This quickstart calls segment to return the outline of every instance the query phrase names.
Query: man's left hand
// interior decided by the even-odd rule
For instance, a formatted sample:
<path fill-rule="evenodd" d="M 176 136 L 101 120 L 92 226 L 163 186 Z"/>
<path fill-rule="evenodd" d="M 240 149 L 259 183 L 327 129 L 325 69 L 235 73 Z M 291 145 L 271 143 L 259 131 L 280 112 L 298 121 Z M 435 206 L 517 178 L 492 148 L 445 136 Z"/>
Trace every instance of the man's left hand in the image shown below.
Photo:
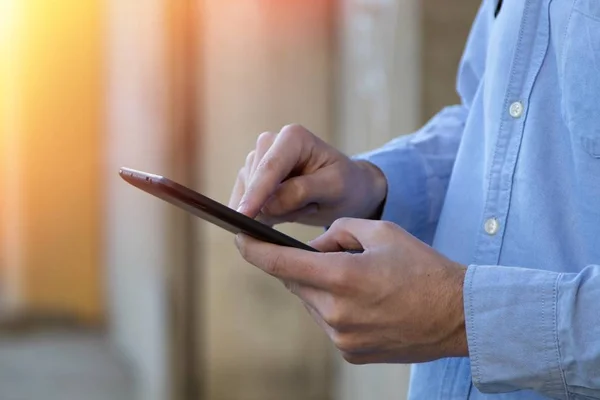
<path fill-rule="evenodd" d="M 247 261 L 284 282 L 287 288 L 299 297 L 318 324 L 322 327 L 347 361 L 354 364 L 381 363 L 409 363 L 424 362 L 446 357 L 468 356 L 463 307 L 463 285 L 466 268 L 449 260 L 393 223 L 354 219 L 340 219 L 322 236 L 310 243 L 322 254 L 268 244 L 243 235 L 237 235 L 236 243 L 242 255 Z M 358 254 L 351 254 L 346 250 L 365 250 Z"/>

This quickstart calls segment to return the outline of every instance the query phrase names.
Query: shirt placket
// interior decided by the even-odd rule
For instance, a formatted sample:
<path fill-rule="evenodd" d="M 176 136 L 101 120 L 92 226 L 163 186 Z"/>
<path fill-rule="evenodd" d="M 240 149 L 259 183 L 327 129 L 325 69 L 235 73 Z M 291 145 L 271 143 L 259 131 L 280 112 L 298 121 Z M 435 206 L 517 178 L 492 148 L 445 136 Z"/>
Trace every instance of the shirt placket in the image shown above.
<path fill-rule="evenodd" d="M 506 89 L 495 148 L 488 173 L 489 179 L 486 201 L 479 231 L 475 263 L 480 264 L 498 265 L 510 207 L 513 179 L 525 126 L 530 95 L 547 51 L 549 42 L 549 4 L 551 0 L 526 0 L 520 25 L 518 37 L 510 70 L 510 76 Z M 507 1 L 506 8 L 511 4 Z"/>

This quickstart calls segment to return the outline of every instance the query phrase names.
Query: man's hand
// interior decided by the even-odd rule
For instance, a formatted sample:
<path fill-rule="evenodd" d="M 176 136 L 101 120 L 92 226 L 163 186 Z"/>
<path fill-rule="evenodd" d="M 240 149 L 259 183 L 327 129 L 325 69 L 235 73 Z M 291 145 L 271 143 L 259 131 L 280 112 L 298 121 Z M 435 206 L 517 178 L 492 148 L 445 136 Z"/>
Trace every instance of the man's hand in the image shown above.
<path fill-rule="evenodd" d="M 252 218 L 259 217 L 262 221 L 271 225 L 282 222 L 298 222 L 311 225 L 324 226 L 341 217 L 369 218 L 374 216 L 385 198 L 387 190 L 387 182 L 382 172 L 372 164 L 365 162 L 355 162 L 324 142 L 301 126 L 290 125 L 283 128 L 279 134 L 267 132 L 259 136 L 255 150 L 248 155 L 245 165 L 240 171 L 231 196 L 229 206 Z"/>
<path fill-rule="evenodd" d="M 394 224 L 386 222 L 351 219 L 340 219 L 324 234 L 310 244 L 324 253 L 315 253 L 263 243 L 243 235 L 236 237 L 236 243 L 243 257 L 266 272 L 282 280 L 291 291 L 301 298 L 308 310 L 349 362 L 357 364 L 374 363 L 407 363 L 422 362 L 448 357 L 468 355 L 464 318 L 462 289 L 466 268 L 447 259 Z M 343 250 L 364 250 L 363 254 L 350 254 Z"/>

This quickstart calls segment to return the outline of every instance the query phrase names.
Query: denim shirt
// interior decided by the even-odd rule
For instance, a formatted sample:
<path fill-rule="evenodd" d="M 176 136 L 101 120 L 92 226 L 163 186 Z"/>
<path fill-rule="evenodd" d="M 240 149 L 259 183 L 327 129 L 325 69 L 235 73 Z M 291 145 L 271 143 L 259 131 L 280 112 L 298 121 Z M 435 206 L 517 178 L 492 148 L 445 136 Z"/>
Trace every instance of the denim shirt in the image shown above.
<path fill-rule="evenodd" d="M 501 11 L 495 16 L 497 0 L 484 0 L 474 24 L 459 69 L 457 88 L 462 104 L 444 109 L 417 133 L 398 138 L 378 150 L 359 156 L 376 164 L 385 174 L 389 184 L 383 219 L 394 221 L 451 259 L 469 266 L 464 286 L 464 305 L 470 358 L 444 359 L 412 367 L 410 399 L 581 399 L 600 398 L 600 0 L 504 0 Z"/>

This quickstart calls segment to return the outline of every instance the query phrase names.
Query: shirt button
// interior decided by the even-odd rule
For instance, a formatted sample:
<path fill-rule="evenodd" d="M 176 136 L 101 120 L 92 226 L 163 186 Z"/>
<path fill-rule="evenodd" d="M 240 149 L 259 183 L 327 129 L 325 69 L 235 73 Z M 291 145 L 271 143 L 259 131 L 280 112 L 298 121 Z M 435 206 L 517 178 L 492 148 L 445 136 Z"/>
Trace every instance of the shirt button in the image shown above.
<path fill-rule="evenodd" d="M 495 218 L 491 218 L 487 220 L 486 219 L 484 226 L 485 232 L 489 235 L 494 235 L 498 232 L 499 228 L 499 223 L 497 219 Z"/>
<path fill-rule="evenodd" d="M 523 104 L 519 101 L 512 103 L 509 110 L 510 115 L 514 118 L 519 118 L 523 115 L 524 108 Z"/>

